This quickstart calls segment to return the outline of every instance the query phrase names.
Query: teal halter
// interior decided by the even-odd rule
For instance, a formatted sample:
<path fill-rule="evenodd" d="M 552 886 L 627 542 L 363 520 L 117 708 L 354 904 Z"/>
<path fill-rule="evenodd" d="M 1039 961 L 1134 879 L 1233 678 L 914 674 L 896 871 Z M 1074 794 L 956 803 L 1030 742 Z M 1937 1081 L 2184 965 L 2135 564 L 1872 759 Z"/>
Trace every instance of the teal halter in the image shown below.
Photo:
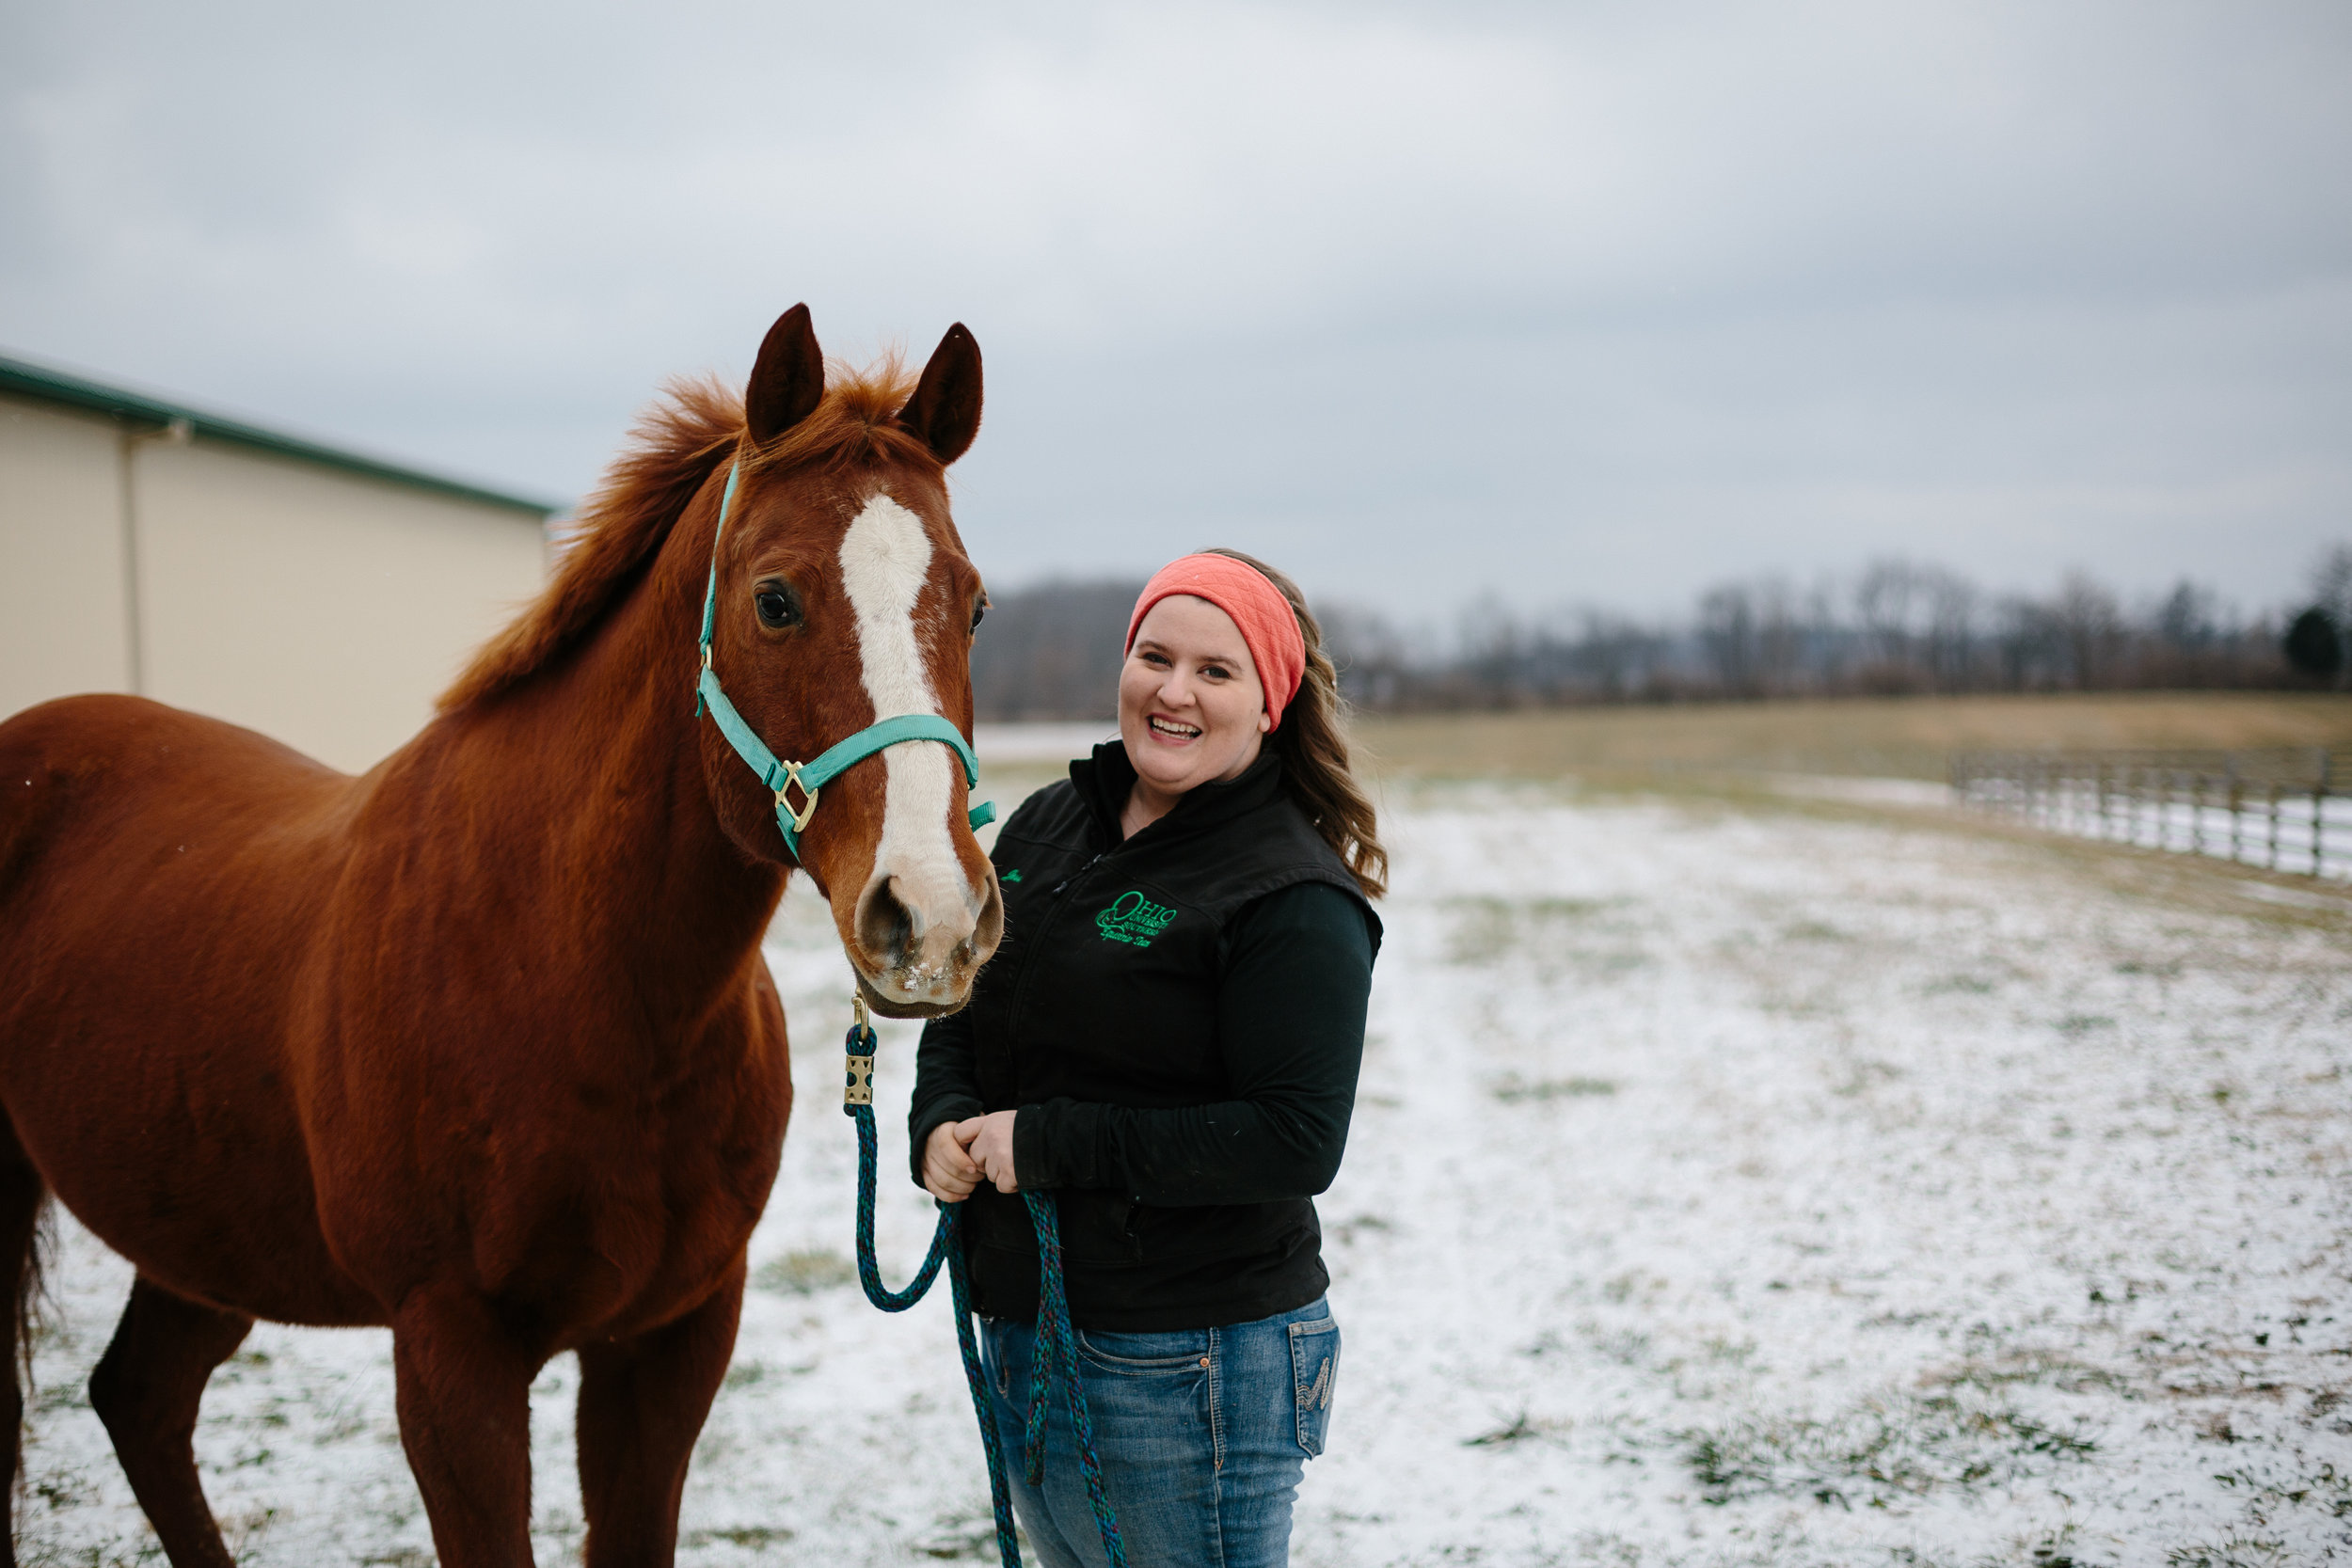
<path fill-rule="evenodd" d="M 707 708 L 736 752 L 774 795 L 776 821 L 788 851 L 797 863 L 799 836 L 814 815 L 821 787 L 858 762 L 891 746 L 915 740 L 934 740 L 950 746 L 961 761 L 969 788 L 977 784 L 977 756 L 960 730 L 943 717 L 927 713 L 881 719 L 805 763 L 780 761 L 745 721 L 724 694 L 712 666 L 711 644 L 715 622 L 716 562 L 718 544 L 739 483 L 739 458 L 732 467 L 722 499 L 699 640 L 700 663 L 695 715 L 698 720 Z M 968 811 L 968 826 L 976 829 L 994 819 L 993 802 L 983 802 Z M 803 802 L 796 809 L 787 798 L 797 787 Z"/>

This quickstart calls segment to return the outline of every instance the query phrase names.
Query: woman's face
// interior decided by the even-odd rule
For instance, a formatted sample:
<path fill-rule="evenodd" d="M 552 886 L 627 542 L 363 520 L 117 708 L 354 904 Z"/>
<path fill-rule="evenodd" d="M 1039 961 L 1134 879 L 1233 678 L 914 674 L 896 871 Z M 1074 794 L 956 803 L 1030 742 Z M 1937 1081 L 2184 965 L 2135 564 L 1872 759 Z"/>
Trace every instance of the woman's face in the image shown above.
<path fill-rule="evenodd" d="M 1267 723 L 1262 684 L 1235 622 L 1215 605 L 1191 595 L 1170 595 L 1154 604 L 1142 621 L 1121 671 L 1120 685 L 1120 733 L 1140 780 L 1161 793 L 1177 796 L 1202 784 L 1236 777 L 1256 760 Z"/>

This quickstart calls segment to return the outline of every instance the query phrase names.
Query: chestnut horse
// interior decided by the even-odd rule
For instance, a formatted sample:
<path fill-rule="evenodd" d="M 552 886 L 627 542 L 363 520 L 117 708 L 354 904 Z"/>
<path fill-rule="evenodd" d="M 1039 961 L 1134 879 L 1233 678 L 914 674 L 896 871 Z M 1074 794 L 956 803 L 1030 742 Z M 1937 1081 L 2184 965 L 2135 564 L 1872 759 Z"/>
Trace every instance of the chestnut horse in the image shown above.
<path fill-rule="evenodd" d="M 969 333 L 953 326 L 911 390 L 894 370 L 827 379 L 804 307 L 770 331 L 740 404 L 713 386 L 674 388 L 590 506 L 584 534 L 542 598 L 475 659 L 421 735 L 360 778 L 339 774 L 253 733 L 132 697 L 86 695 L 32 707 L 0 726 L 0 1267 L 25 1300 L 40 1205 L 50 1194 L 137 1269 L 127 1308 L 88 1387 L 138 1499 L 178 1568 L 231 1563 L 199 1486 L 191 1440 L 203 1386 L 256 1321 L 392 1328 L 399 1427 L 445 1568 L 529 1564 L 528 1388 L 541 1365 L 566 1350 L 579 1357 L 578 1447 L 589 1565 L 671 1563 L 689 1456 L 732 1353 L 751 1235 L 776 1173 L 791 1097 L 785 1020 L 758 947 L 791 870 L 771 794 L 696 709 L 697 638 L 724 477 L 739 467 L 741 488 L 717 544 L 712 660 L 743 720 L 782 757 L 808 758 L 882 718 L 928 712 L 970 736 L 969 645 L 983 593 L 950 517 L 944 470 L 972 443 L 981 414 L 981 359 Z M 994 878 L 965 820 L 967 781 L 950 746 L 922 739 L 865 758 L 824 788 L 797 857 L 825 897 L 868 1003 L 896 1017 L 957 1007 L 1002 932 Z M 0 1435 L 14 1478 L 23 1402 L 12 1374 Z"/>

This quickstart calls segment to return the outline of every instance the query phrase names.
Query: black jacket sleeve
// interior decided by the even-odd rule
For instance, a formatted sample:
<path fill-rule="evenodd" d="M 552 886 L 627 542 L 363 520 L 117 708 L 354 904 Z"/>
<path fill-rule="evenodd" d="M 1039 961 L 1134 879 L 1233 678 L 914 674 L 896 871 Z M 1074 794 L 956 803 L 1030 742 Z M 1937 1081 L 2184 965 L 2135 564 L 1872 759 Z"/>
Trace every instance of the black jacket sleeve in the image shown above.
<path fill-rule="evenodd" d="M 911 1171 L 916 1185 L 922 1185 L 923 1152 L 930 1132 L 940 1124 L 981 1115 L 985 1108 L 979 1094 L 975 1058 L 972 1016 L 968 1009 L 928 1022 L 918 1046 L 916 1085 L 909 1117 Z"/>
<path fill-rule="evenodd" d="M 1014 1165 L 1024 1187 L 1114 1188 L 1144 1203 L 1168 1207 L 1263 1202 L 1314 1196 L 1327 1187 L 1340 1167 L 1359 1068 L 1375 945 L 1363 911 L 1350 895 L 1327 883 L 1306 881 L 1272 893 L 1241 911 L 1227 927 L 1218 996 L 1219 1043 L 1231 1100 L 1191 1107 L 1152 1110 L 1067 1100 L 1020 1107 L 1014 1127 Z"/>

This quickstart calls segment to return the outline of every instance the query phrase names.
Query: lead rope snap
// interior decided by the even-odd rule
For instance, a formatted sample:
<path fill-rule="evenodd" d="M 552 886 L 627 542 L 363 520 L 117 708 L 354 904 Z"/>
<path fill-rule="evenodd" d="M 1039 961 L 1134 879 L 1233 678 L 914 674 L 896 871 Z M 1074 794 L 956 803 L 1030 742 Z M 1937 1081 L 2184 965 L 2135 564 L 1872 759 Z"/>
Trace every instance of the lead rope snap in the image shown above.
<path fill-rule="evenodd" d="M 874 1036 L 868 1022 L 866 1006 L 862 994 L 853 993 L 853 1022 L 846 1043 L 846 1076 L 843 1105 L 853 1117 L 857 1107 L 870 1107 L 873 1101 L 872 1087 Z"/>

